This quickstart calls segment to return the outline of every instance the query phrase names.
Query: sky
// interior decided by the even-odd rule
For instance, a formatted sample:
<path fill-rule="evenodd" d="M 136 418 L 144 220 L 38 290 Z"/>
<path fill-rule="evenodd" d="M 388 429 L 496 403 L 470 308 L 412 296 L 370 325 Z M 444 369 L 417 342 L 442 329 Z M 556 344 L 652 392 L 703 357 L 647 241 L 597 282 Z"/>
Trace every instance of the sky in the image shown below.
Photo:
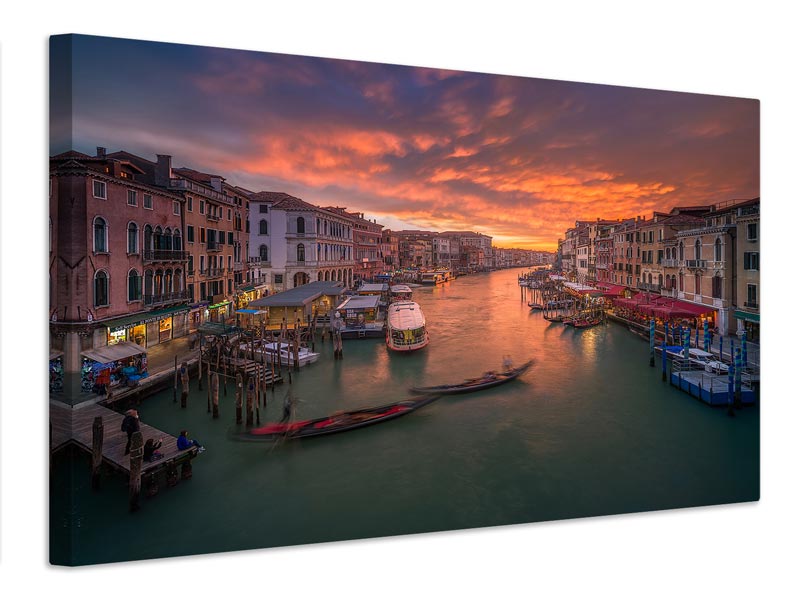
<path fill-rule="evenodd" d="M 393 229 L 468 230 L 492 235 L 496 246 L 555 250 L 559 238 L 578 220 L 627 218 L 688 205 L 707 204 L 759 196 L 759 104 L 757 100 L 404 66 L 88 36 L 51 37 L 51 155 L 71 149 L 94 155 L 98 145 L 112 151 L 125 150 L 155 161 L 155 154 L 172 154 L 174 167 L 187 167 L 223 176 L 229 183 L 255 191 L 287 192 L 317 206 L 344 206 Z"/>

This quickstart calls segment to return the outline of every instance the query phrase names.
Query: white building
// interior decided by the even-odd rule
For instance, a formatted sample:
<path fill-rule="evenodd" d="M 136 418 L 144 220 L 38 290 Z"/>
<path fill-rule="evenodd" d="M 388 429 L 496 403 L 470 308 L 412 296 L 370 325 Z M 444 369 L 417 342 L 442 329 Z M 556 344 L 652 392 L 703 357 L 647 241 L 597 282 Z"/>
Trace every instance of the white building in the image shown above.
<path fill-rule="evenodd" d="M 276 192 L 257 192 L 250 197 L 250 211 L 249 266 L 251 279 L 268 281 L 271 292 L 288 290 L 313 281 L 338 281 L 352 287 L 355 262 L 353 243 L 353 221 L 346 214 L 321 208 L 284 193 Z"/>

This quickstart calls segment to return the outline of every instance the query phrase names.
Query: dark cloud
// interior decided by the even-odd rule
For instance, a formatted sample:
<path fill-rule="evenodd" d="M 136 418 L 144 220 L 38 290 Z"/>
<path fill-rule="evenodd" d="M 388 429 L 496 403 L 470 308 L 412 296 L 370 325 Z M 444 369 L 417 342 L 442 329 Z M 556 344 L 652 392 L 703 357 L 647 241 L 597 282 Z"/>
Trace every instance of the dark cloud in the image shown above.
<path fill-rule="evenodd" d="M 73 81 L 73 139 L 69 141 L 63 118 L 54 120 L 53 153 L 72 147 L 90 153 L 97 144 L 150 156 L 160 153 L 173 154 L 176 163 L 216 172 L 249 189 L 287 191 L 316 204 L 337 204 L 410 227 L 478 227 L 516 244 L 552 245 L 575 218 L 620 217 L 667 209 L 680 204 L 708 203 L 759 195 L 759 106 L 752 100 L 305 57 L 82 36 L 74 36 L 71 50 Z"/>

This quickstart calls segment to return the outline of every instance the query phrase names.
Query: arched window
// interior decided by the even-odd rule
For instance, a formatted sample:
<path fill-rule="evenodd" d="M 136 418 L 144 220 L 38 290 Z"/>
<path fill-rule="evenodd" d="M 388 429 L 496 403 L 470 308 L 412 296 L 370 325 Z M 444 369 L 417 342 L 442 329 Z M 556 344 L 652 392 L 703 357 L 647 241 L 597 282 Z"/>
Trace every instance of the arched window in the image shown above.
<path fill-rule="evenodd" d="M 173 250 L 182 250 L 182 244 L 181 235 L 180 231 L 176 228 L 173 233 L 172 240 L 172 244 Z"/>
<path fill-rule="evenodd" d="M 694 278 L 694 288 L 695 286 L 694 293 L 697 294 L 701 294 L 701 276 L 699 272 L 696 272 Z"/>
<path fill-rule="evenodd" d="M 663 287 L 664 283 L 664 279 L 662 274 L 659 274 L 658 277 L 658 284 L 660 288 Z"/>
<path fill-rule="evenodd" d="M 163 238 L 163 249 L 172 250 L 172 233 L 171 228 L 167 227 L 164 233 Z"/>
<path fill-rule="evenodd" d="M 679 260 L 683 261 L 684 259 L 684 245 L 682 240 L 679 244 Z"/>
<path fill-rule="evenodd" d="M 184 288 L 183 275 L 181 269 L 176 269 L 174 273 L 173 288 L 174 292 L 183 292 Z"/>
<path fill-rule="evenodd" d="M 94 280 L 94 307 L 109 306 L 109 281 L 108 274 L 103 270 L 96 272 Z"/>
<path fill-rule="evenodd" d="M 268 223 L 266 220 L 262 219 L 259 224 L 259 234 L 262 235 L 268 235 Z"/>
<path fill-rule="evenodd" d="M 143 289 L 146 303 L 148 301 L 148 297 L 152 297 L 153 293 L 153 270 L 146 270 L 144 278 L 144 285 Z"/>
<path fill-rule="evenodd" d="M 107 223 L 102 217 L 96 217 L 94 221 L 94 252 L 108 252 Z"/>
<path fill-rule="evenodd" d="M 697 239 L 695 243 L 695 258 L 696 260 L 700 260 L 702 258 L 701 253 L 702 255 L 702 245 L 700 239 Z"/>
<path fill-rule="evenodd" d="M 134 254 L 138 253 L 138 226 L 133 222 L 128 223 L 128 239 L 127 244 L 128 250 L 126 251 L 130 254 Z"/>
<path fill-rule="evenodd" d="M 297 220 L 297 233 L 305 233 L 305 221 L 303 217 L 298 217 Z"/>
<path fill-rule="evenodd" d="M 157 270 L 154 277 L 153 284 L 153 295 L 158 296 L 164 293 L 164 286 L 163 288 L 164 280 L 163 273 L 161 270 Z"/>
<path fill-rule="evenodd" d="M 135 269 L 131 269 L 128 274 L 128 302 L 131 302 L 141 300 L 142 293 L 141 284 L 141 278 Z"/>
<path fill-rule="evenodd" d="M 259 254 L 260 260 L 265 262 L 269 262 L 269 250 L 268 246 L 262 244 L 259 248 Z"/>
<path fill-rule="evenodd" d="M 300 262 L 304 262 L 305 260 L 305 248 L 303 244 L 298 244 L 297 249 L 297 261 Z"/>
<path fill-rule="evenodd" d="M 714 260 L 719 262 L 723 260 L 722 257 L 722 244 L 721 239 L 717 238 L 714 245 Z"/>
<path fill-rule="evenodd" d="M 173 284 L 172 274 L 172 270 L 168 269 L 165 273 L 164 282 L 164 293 L 167 294 L 171 293 L 173 290 L 172 284 Z"/>
<path fill-rule="evenodd" d="M 144 229 L 144 250 L 153 250 L 153 231 L 151 225 L 146 225 Z"/>
<path fill-rule="evenodd" d="M 685 282 L 684 281 L 684 273 L 681 272 L 679 275 L 679 291 L 684 291 Z"/>

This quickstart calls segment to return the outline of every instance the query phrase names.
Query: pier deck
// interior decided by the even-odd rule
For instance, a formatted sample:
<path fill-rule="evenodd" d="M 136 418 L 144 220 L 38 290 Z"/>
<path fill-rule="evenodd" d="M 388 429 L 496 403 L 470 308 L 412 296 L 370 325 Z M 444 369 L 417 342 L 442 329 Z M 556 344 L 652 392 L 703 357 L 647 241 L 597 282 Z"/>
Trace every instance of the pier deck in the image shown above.
<path fill-rule="evenodd" d="M 96 416 L 102 417 L 104 426 L 102 452 L 104 461 L 115 469 L 128 473 L 130 469 L 130 456 L 123 454 L 127 443 L 127 434 L 119 429 L 124 416 L 98 404 L 86 404 L 76 407 L 71 407 L 59 402 L 50 402 L 50 415 L 52 430 L 51 452 L 55 452 L 71 443 L 88 452 L 92 451 L 93 422 Z M 144 442 L 149 438 L 164 440 L 159 450 L 164 456 L 159 460 L 142 463 L 142 474 L 158 471 L 171 464 L 179 463 L 192 458 L 197 454 L 197 449 L 177 450 L 177 438 L 144 423 L 140 422 L 140 429 Z"/>
<path fill-rule="evenodd" d="M 729 400 L 728 395 L 728 375 L 711 373 L 703 370 L 673 368 L 670 374 L 670 383 L 675 386 L 706 403 L 714 406 L 727 405 Z M 755 400 L 755 392 L 752 387 L 743 381 L 741 387 L 741 400 L 743 404 L 753 404 Z"/>

